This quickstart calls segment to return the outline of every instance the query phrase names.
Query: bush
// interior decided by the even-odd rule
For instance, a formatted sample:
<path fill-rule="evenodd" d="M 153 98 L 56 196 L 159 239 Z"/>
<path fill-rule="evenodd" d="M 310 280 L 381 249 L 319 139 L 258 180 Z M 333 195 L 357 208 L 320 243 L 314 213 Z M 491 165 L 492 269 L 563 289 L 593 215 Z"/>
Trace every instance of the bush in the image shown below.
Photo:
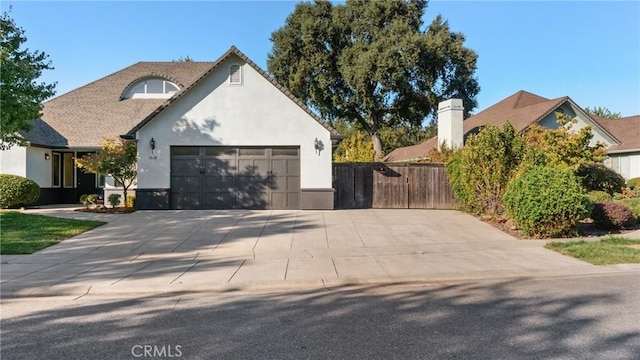
<path fill-rule="evenodd" d="M 589 200 L 593 203 L 603 202 L 607 202 L 612 201 L 613 197 L 608 193 L 604 191 L 595 190 L 589 192 L 588 195 Z"/>
<path fill-rule="evenodd" d="M 135 205 L 135 195 L 127 195 L 126 202 L 125 206 L 128 207 L 133 208 Z"/>
<path fill-rule="evenodd" d="M 5 174 L 0 174 L 0 208 L 13 208 L 31 205 L 37 201 L 40 195 L 40 187 L 34 181 L 21 176 Z"/>
<path fill-rule="evenodd" d="M 631 178 L 627 183 L 627 187 L 631 189 L 636 189 L 639 185 L 640 187 L 640 177 L 634 177 L 636 178 Z"/>
<path fill-rule="evenodd" d="M 622 204 L 630 208 L 635 217 L 637 222 L 640 222 L 640 198 L 631 198 L 627 199 L 623 199 L 614 201 L 616 202 Z"/>
<path fill-rule="evenodd" d="M 585 192 L 570 169 L 544 166 L 534 166 L 511 182 L 504 196 L 505 206 L 508 212 L 527 236 L 546 237 L 558 237 L 576 234 L 576 225 L 578 221 L 588 216 L 590 209 L 590 203 Z"/>
<path fill-rule="evenodd" d="M 95 205 L 97 202 L 99 196 L 96 194 L 90 194 L 88 195 L 87 196 L 87 201 L 88 201 L 90 205 Z"/>
<path fill-rule="evenodd" d="M 592 210 L 591 217 L 598 228 L 605 229 L 618 229 L 630 226 L 634 224 L 635 218 L 630 208 L 622 204 L 613 202 L 602 202 L 600 203 L 595 203 Z"/>
<path fill-rule="evenodd" d="M 86 208 L 88 208 L 91 203 L 90 204 L 89 199 L 88 201 L 89 195 L 87 194 L 83 194 L 82 196 L 81 194 L 80 200 L 79 198 L 81 204 Z"/>
<path fill-rule="evenodd" d="M 450 158 L 446 165 L 448 174 L 456 197 L 460 207 L 464 211 L 477 214 L 501 215 L 504 211 L 503 196 L 509 182 L 517 172 L 526 150 L 524 135 L 514 129 L 510 123 L 505 123 L 504 127 L 486 126 L 477 134 L 469 136 L 464 147 Z"/>
<path fill-rule="evenodd" d="M 604 191 L 611 195 L 620 192 L 625 185 L 625 179 L 618 173 L 600 163 L 594 163 L 587 165 L 582 165 L 577 169 L 576 174 L 582 185 L 587 191 Z"/>
<path fill-rule="evenodd" d="M 118 194 L 110 194 L 108 197 L 108 201 L 110 205 L 114 208 L 116 208 L 121 202 L 120 198 L 121 200 L 122 195 Z"/>

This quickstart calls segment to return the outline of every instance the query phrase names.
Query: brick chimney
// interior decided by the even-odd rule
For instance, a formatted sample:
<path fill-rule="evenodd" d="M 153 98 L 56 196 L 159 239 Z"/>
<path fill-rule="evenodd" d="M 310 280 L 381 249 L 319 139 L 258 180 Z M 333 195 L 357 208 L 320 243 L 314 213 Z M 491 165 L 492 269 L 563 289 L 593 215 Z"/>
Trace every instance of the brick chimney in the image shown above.
<path fill-rule="evenodd" d="M 451 99 L 439 103 L 438 108 L 438 149 L 440 150 L 441 145 L 444 141 L 449 148 L 461 148 L 463 145 L 463 103 L 462 99 Z"/>

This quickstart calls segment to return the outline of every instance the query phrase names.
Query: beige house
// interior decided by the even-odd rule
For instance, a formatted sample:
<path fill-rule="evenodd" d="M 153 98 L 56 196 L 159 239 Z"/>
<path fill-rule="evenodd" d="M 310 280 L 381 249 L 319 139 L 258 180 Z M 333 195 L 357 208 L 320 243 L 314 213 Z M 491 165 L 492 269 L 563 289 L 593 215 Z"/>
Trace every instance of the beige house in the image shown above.
<path fill-rule="evenodd" d="M 514 94 L 478 113 L 466 119 L 462 119 L 462 112 L 456 110 L 456 104 L 443 103 L 444 107 L 439 110 L 439 135 L 431 138 L 420 144 L 398 148 L 389 153 L 383 160 L 387 162 L 404 162 L 425 160 L 429 152 L 444 141 L 455 144 L 461 144 L 469 134 L 477 133 L 483 125 L 489 124 L 499 126 L 508 121 L 513 125 L 516 130 L 525 131 L 530 125 L 537 124 L 549 128 L 558 128 L 557 119 L 555 113 L 560 112 L 568 115 L 577 120 L 576 129 L 591 125 L 594 135 L 593 142 L 600 142 L 606 144 L 609 158 L 604 162 L 627 179 L 640 176 L 640 116 L 634 116 L 613 120 L 605 119 L 589 114 L 568 97 L 549 99 L 524 91 L 519 91 Z"/>

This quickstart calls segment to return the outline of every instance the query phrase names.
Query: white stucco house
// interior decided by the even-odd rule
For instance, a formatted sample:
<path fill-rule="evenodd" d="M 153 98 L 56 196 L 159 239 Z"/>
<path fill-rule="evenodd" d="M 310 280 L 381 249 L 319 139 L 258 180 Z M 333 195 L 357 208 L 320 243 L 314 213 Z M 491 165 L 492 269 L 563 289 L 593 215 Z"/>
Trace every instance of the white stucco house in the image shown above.
<path fill-rule="evenodd" d="M 331 173 L 332 143 L 341 138 L 339 134 L 234 46 L 213 62 L 140 62 L 44 103 L 43 116 L 33 122 L 34 130 L 22 134 L 30 143 L 25 147 L 14 147 L 0 154 L 1 172 L 24 176 L 35 180 L 42 188 L 40 203 L 75 203 L 82 194 L 109 191 L 110 183 L 76 168 L 74 159 L 99 149 L 102 138 L 119 136 L 138 142 L 138 176 L 135 191 L 137 209 L 333 209 L 333 194 Z"/>
<path fill-rule="evenodd" d="M 611 120 L 605 119 L 588 113 L 567 96 L 554 99 L 549 99 L 521 90 L 467 119 L 463 119 L 462 102 L 457 98 L 441 103 L 438 113 L 438 136 L 433 137 L 420 144 L 395 149 L 383 159 L 388 162 L 418 161 L 426 159 L 429 152 L 444 141 L 455 146 L 461 146 L 468 135 L 478 132 L 481 126 L 488 124 L 499 126 L 508 121 L 519 131 L 525 131 L 530 126 L 534 124 L 549 128 L 558 128 L 556 111 L 566 114 L 577 120 L 574 129 L 591 126 L 594 136 L 591 143 L 601 142 L 606 145 L 608 157 L 604 163 L 621 174 L 626 179 L 640 177 L 640 115 Z"/>

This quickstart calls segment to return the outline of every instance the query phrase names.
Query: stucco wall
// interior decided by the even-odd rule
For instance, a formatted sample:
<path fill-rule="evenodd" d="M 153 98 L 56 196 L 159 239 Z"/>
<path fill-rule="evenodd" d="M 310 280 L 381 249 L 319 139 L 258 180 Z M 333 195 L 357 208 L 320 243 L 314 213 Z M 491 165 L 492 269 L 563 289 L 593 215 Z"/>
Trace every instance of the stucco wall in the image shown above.
<path fill-rule="evenodd" d="M 301 174 L 301 188 L 331 188 L 331 144 L 329 131 L 317 122 L 309 115 L 251 67 L 243 63 L 241 59 L 232 55 L 211 74 L 187 94 L 166 109 L 137 133 L 139 162 L 138 189 L 170 188 L 170 145 L 203 146 L 228 145 L 233 146 L 300 146 Z M 228 84 L 229 67 L 232 63 L 242 65 L 242 85 Z M 324 148 L 318 153 L 314 148 L 314 138 L 320 140 Z M 153 136 L 156 146 L 152 155 L 149 143 Z"/>
<path fill-rule="evenodd" d="M 577 131 L 588 125 L 592 126 L 592 131 L 594 135 L 590 143 L 592 146 L 599 142 L 606 144 L 608 146 L 612 144 L 608 137 L 598 128 L 595 126 L 593 126 L 590 120 L 586 120 L 582 115 L 576 112 L 570 104 L 566 103 L 560 107 L 564 113 L 572 117 L 577 119 L 577 123 L 573 127 L 572 129 Z M 558 127 L 557 119 L 554 112 L 552 112 L 542 119 L 539 123 L 541 126 L 553 129 L 557 129 Z"/>
<path fill-rule="evenodd" d="M 13 146 L 8 150 L 4 150 L 0 151 L 0 173 L 5 174 L 19 175 L 20 176 L 26 177 L 27 170 L 26 167 L 26 156 L 27 152 L 26 147 Z"/>
<path fill-rule="evenodd" d="M 35 147 L 28 147 L 26 153 L 26 177 L 36 182 L 41 187 L 47 188 L 52 186 L 52 164 L 51 151 L 47 149 Z M 49 153 L 49 160 L 45 159 L 45 153 Z"/>

